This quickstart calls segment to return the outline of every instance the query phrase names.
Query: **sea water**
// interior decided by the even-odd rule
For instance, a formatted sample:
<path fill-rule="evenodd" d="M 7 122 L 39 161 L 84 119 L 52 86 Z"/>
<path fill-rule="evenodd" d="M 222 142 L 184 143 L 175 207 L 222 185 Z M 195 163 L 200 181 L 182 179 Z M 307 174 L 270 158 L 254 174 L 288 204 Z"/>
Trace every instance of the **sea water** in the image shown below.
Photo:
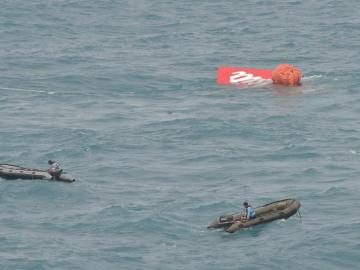
<path fill-rule="evenodd" d="M 58 0 L 5 0 L 0 2 L 0 162 L 34 168 L 47 169 L 47 160 L 55 159 L 77 179 L 73 184 L 45 181 L 0 181 L 0 269 L 275 269 L 360 269 L 359 173 L 360 151 L 360 56 L 359 52 L 360 36 L 359 1 L 261 1 L 232 1 Z M 271 86 L 254 89 L 243 89 L 215 85 L 218 65 L 243 66 L 270 69 L 283 62 L 298 66 L 304 72 L 303 85 L 297 88 L 278 88 Z M 240 212 L 246 199 L 255 207 L 283 198 L 297 198 L 301 203 L 301 218 L 295 216 L 231 234 L 206 228 L 211 221 L 222 214 Z"/>

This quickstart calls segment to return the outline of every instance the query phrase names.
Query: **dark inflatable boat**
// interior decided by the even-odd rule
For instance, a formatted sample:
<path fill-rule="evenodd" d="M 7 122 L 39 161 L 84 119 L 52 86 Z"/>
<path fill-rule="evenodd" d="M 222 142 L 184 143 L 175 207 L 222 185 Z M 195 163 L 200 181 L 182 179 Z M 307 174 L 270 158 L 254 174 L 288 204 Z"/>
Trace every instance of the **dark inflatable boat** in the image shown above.
<path fill-rule="evenodd" d="M 213 221 L 208 227 L 208 229 L 217 228 L 223 228 L 227 232 L 232 233 L 236 231 L 241 229 L 246 228 L 268 222 L 278 219 L 286 219 L 297 213 L 300 207 L 300 203 L 294 199 L 286 199 L 270 203 L 254 209 L 256 214 L 254 218 L 245 221 L 241 221 L 240 217 L 244 215 L 244 213 L 240 213 L 229 215 L 225 215 L 221 216 Z"/>
<path fill-rule="evenodd" d="M 4 164 L 0 164 L 0 177 L 10 180 L 18 179 L 31 180 L 50 180 L 66 182 L 74 182 L 75 180 L 72 176 L 66 173 L 61 173 L 58 177 L 54 177 L 50 175 L 47 171 L 35 169 L 26 168 L 14 165 Z"/>

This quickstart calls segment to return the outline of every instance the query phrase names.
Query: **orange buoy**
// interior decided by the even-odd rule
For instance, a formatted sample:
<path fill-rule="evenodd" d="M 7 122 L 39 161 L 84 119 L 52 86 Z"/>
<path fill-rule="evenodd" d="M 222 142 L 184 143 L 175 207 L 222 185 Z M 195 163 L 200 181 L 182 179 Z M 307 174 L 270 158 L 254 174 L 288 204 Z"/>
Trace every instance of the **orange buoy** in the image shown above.
<path fill-rule="evenodd" d="M 276 84 L 288 86 L 298 86 L 301 84 L 301 80 L 302 74 L 300 70 L 288 64 L 279 64 L 272 72 L 272 79 L 274 84 Z"/>

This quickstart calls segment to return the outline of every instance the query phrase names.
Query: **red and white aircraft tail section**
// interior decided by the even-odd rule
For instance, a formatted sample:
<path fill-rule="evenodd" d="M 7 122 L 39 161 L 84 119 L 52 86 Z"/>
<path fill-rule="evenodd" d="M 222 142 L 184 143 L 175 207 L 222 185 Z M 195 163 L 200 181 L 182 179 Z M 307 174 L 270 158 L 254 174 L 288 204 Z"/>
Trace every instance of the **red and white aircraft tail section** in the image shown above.
<path fill-rule="evenodd" d="M 235 67 L 229 67 L 221 66 L 218 68 L 218 72 L 217 83 L 219 84 L 249 86 L 261 86 L 272 83 L 272 70 L 260 69 L 253 68 Z"/>

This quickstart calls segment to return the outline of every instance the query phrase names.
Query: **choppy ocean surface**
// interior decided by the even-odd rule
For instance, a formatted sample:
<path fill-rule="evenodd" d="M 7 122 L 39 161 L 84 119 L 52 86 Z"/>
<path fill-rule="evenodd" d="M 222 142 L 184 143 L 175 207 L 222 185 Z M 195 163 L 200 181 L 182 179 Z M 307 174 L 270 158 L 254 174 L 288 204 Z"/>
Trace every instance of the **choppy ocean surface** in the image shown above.
<path fill-rule="evenodd" d="M 78 179 L 72 184 L 44 181 L 0 181 L 0 269 L 201 269 L 360 269 L 360 178 L 360 32 L 359 1 L 228 1 L 62 0 L 5 0 L 0 2 L 0 162 L 46 169 L 48 159 L 57 159 L 64 169 Z M 215 84 L 218 65 L 246 66 L 271 69 L 283 61 L 295 65 L 304 72 L 304 84 L 296 89 L 268 87 L 242 90 Z M 206 226 L 218 215 L 240 211 L 245 199 L 257 206 L 284 198 L 297 198 L 301 203 L 301 216 L 277 221 L 232 234 L 221 231 L 207 231 Z"/>

